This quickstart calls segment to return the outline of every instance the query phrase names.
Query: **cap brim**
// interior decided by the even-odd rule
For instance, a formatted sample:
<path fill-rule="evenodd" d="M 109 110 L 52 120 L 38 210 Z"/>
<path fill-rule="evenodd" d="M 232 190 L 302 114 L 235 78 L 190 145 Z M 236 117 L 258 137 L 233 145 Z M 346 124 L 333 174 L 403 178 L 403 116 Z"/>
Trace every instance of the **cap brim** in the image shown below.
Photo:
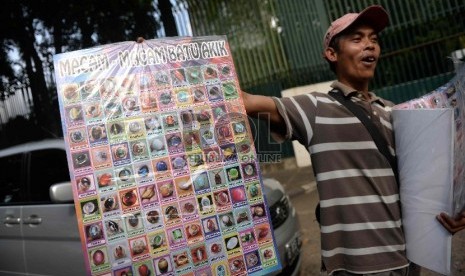
<path fill-rule="evenodd" d="M 383 30 L 389 23 L 389 18 L 387 13 L 385 9 L 382 7 L 378 5 L 373 5 L 361 11 L 357 17 L 346 29 L 358 22 L 362 21 L 365 22 L 374 28 L 376 32 L 379 32 Z"/>

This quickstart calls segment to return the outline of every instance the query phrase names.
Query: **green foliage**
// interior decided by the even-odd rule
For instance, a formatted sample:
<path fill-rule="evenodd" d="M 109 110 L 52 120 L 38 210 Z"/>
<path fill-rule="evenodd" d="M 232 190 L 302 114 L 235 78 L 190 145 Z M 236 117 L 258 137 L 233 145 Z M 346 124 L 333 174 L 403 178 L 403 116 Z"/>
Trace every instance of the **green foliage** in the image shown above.
<path fill-rule="evenodd" d="M 53 77 L 53 55 L 60 53 L 104 44 L 136 39 L 140 36 L 150 39 L 156 37 L 156 32 L 160 25 L 155 18 L 156 7 L 153 0 L 23 0 L 3 0 L 0 12 L 0 72 L 1 86 L 0 95 L 4 97 L 9 95 L 5 91 L 13 91 L 19 83 L 30 87 L 33 95 L 33 119 L 39 124 L 56 127 L 51 131 L 57 133 L 61 131 L 56 101 L 56 95 Z M 17 54 L 11 55 L 11 50 L 15 50 Z M 15 60 L 9 60 L 12 55 Z"/>

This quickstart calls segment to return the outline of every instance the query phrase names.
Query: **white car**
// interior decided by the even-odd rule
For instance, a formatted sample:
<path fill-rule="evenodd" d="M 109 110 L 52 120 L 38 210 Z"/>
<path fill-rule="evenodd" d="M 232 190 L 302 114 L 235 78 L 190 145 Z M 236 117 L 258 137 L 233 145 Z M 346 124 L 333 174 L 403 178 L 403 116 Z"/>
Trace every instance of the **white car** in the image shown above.
<path fill-rule="evenodd" d="M 81 246 L 77 223 L 64 142 L 61 138 L 19 145 L 0 151 L 0 166 L 1 170 L 0 179 L 0 247 L 2 251 L 0 259 L 0 275 L 85 275 L 84 257 Z M 279 182 L 273 179 L 264 179 L 265 192 L 269 206 L 276 239 L 284 271 L 273 275 L 298 275 L 301 261 L 299 225 L 295 211 Z"/>

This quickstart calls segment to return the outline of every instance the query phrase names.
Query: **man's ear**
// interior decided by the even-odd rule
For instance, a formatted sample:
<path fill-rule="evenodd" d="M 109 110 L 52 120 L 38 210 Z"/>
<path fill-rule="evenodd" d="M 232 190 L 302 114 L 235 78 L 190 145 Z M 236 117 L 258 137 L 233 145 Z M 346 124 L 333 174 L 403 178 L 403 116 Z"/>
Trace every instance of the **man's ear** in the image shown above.
<path fill-rule="evenodd" d="M 336 62 L 337 60 L 337 52 L 333 49 L 335 48 L 329 47 L 327 49 L 326 47 L 324 54 L 325 52 L 325 56 L 328 61 L 332 62 Z"/>

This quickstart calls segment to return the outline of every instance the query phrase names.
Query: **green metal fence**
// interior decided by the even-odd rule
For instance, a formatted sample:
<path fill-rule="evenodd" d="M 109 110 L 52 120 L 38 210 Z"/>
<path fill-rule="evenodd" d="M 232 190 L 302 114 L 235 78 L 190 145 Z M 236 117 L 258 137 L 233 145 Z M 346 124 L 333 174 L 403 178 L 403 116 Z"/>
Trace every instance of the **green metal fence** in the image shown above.
<path fill-rule="evenodd" d="M 252 0 L 220 1 L 200 1 L 189 1 L 189 13 L 194 35 L 202 35 L 223 34 L 227 35 L 237 68 L 240 80 L 243 87 L 249 87 L 253 85 L 260 85 L 272 80 L 276 77 L 283 78 L 288 71 L 287 58 L 282 50 L 282 43 L 281 38 L 276 31 L 271 28 L 270 24 L 275 16 L 272 6 L 269 2 Z"/>
<path fill-rule="evenodd" d="M 465 48 L 465 1 L 458 0 L 286 0 L 187 0 L 194 35 L 226 34 L 232 50 L 242 89 L 254 93 L 279 96 L 283 89 L 331 80 L 335 78 L 322 56 L 322 38 L 331 21 L 348 12 L 357 12 L 372 4 L 382 5 L 390 15 L 390 25 L 380 34 L 382 53 L 376 76 L 372 83 L 372 89 L 384 97 L 398 103 L 420 96 L 447 82 L 453 76 L 454 64 L 450 58 L 452 52 Z M 292 154 L 291 150 L 284 154 Z"/>

